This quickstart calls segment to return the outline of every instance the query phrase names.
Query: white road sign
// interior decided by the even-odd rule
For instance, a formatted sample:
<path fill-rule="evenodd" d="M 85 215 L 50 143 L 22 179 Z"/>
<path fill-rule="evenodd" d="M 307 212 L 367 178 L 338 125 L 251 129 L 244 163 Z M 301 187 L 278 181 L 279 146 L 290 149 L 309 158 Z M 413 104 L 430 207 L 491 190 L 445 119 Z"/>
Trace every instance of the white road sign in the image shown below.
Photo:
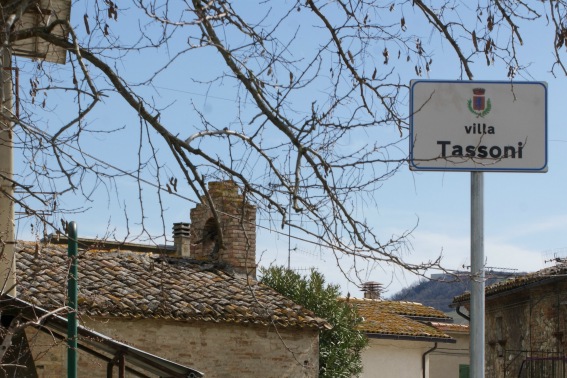
<path fill-rule="evenodd" d="M 448 171 L 496 171 L 519 172 L 547 172 L 547 84 L 543 82 L 444 81 L 426 80 L 411 81 L 410 114 L 410 169 L 415 170 Z"/>

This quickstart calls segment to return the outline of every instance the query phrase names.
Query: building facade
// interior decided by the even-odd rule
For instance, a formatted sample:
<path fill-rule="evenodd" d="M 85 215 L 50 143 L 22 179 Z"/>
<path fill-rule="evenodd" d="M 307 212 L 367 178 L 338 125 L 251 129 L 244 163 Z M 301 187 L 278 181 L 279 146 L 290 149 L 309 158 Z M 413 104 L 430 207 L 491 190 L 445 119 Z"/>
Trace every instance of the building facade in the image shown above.
<path fill-rule="evenodd" d="M 567 336 L 565 337 L 567 317 L 567 265 L 563 262 L 558 265 L 491 285 L 486 287 L 485 346 L 486 376 L 495 378 L 506 377 L 554 378 L 567 376 L 566 359 Z M 471 294 L 466 293 L 454 298 L 453 306 L 459 308 L 468 308 Z"/>
<path fill-rule="evenodd" d="M 361 377 L 380 377 L 413 378 L 417 377 L 426 378 L 451 378 L 459 376 L 459 364 L 468 363 L 468 326 L 453 325 L 453 319 L 437 309 L 413 302 L 381 300 L 375 292 L 366 290 L 364 299 L 349 299 L 349 303 L 356 307 L 359 314 L 363 319 L 360 329 L 364 331 L 369 339 L 369 343 L 366 349 L 362 352 L 363 370 Z"/>

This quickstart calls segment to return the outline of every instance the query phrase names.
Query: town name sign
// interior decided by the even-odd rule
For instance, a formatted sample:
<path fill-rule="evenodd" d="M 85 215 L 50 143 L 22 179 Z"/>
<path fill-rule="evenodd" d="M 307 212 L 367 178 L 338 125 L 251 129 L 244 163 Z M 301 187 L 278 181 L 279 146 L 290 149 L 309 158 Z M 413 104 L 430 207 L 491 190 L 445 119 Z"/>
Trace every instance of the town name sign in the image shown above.
<path fill-rule="evenodd" d="M 499 171 L 522 172 L 545 172 L 547 168 L 547 84 L 540 82 L 504 82 L 415 80 L 411 82 L 410 111 L 410 170 L 456 171 Z"/>

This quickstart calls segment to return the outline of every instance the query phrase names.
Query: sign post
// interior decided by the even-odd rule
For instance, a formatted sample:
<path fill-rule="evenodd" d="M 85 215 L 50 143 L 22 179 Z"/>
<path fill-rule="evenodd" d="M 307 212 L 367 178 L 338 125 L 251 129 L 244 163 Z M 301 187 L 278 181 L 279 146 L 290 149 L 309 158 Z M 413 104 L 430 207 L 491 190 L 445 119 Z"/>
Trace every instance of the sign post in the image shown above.
<path fill-rule="evenodd" d="M 471 290 L 470 317 L 470 377 L 475 378 L 480 378 L 484 377 L 485 356 L 484 351 L 485 331 L 485 297 L 484 293 L 485 289 L 484 250 L 484 172 L 471 172 L 471 248 L 470 252 L 471 260 L 471 270 L 470 274 Z"/>
<path fill-rule="evenodd" d="M 506 172 L 547 172 L 547 84 L 542 82 L 437 81 L 431 80 L 417 80 L 411 82 L 410 111 L 410 169 L 418 171 L 471 171 L 471 255 L 470 362 L 470 378 L 484 378 L 485 365 L 485 292 L 484 247 L 484 171 Z"/>

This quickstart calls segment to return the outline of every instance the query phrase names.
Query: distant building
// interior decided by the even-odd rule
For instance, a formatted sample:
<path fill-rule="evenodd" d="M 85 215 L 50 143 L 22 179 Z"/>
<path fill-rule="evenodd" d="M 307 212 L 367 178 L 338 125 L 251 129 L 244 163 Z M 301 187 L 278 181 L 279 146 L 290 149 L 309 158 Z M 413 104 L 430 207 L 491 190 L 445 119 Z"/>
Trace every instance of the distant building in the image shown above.
<path fill-rule="evenodd" d="M 398 301 L 381 300 L 379 291 L 375 293 L 372 289 L 380 289 L 380 285 L 374 282 L 363 286 L 365 299 L 344 299 L 357 308 L 359 314 L 363 319 L 360 329 L 364 331 L 369 339 L 368 347 L 362 352 L 363 371 L 360 377 L 433 378 L 449 378 L 458 377 L 460 364 L 468 364 L 468 326 L 456 325 L 452 324 L 453 319 L 440 311 L 419 303 Z"/>

